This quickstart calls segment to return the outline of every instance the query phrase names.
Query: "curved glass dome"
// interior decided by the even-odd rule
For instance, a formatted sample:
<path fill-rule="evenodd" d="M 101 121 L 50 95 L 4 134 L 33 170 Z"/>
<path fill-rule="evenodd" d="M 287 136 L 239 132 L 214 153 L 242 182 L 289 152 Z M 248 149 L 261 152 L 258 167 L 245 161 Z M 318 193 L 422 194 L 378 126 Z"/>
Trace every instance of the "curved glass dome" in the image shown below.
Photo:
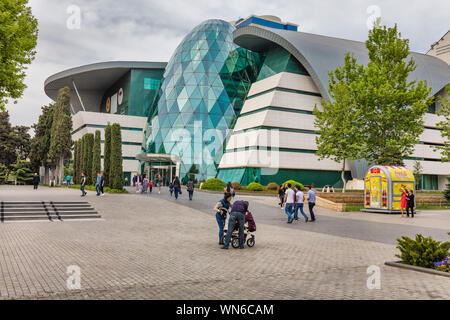
<path fill-rule="evenodd" d="M 215 177 L 218 164 L 223 153 L 224 141 L 229 129 L 233 128 L 251 85 L 257 77 L 261 62 L 260 55 L 237 46 L 233 41 L 233 32 L 235 28 L 228 22 L 221 20 L 207 20 L 196 27 L 187 35 L 176 49 L 167 66 L 157 99 L 152 106 L 149 117 L 145 143 L 146 151 L 150 153 L 176 154 L 181 157 L 180 179 L 186 178 L 187 173 L 195 174 L 195 178 L 199 180 Z"/>

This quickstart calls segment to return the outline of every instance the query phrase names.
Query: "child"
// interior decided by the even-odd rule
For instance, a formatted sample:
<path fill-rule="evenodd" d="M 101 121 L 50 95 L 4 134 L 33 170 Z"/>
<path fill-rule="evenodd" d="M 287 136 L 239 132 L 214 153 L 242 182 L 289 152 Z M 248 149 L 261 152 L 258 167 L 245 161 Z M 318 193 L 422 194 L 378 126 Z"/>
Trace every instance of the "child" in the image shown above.
<path fill-rule="evenodd" d="M 174 190 L 174 188 L 173 183 L 170 183 L 169 186 L 170 196 L 172 197 Z"/>
<path fill-rule="evenodd" d="M 152 193 L 152 189 L 154 185 L 152 180 L 151 182 L 150 180 L 149 185 L 149 189 L 150 193 Z"/>
<path fill-rule="evenodd" d="M 138 187 L 138 191 L 139 193 L 143 193 L 143 187 L 142 183 L 139 183 Z"/>

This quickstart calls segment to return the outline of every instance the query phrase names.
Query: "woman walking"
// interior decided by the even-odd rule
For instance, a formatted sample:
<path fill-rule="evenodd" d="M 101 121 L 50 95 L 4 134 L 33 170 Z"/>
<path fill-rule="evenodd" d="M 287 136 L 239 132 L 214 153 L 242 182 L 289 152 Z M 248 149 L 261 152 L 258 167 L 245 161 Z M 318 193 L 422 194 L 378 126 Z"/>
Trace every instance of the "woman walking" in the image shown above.
<path fill-rule="evenodd" d="M 279 204 L 282 210 L 283 208 L 283 207 L 285 195 L 286 188 L 285 185 L 284 185 L 280 186 L 280 187 L 278 191 L 279 200 L 280 200 Z"/>
<path fill-rule="evenodd" d="M 405 216 L 404 215 L 404 211 L 406 211 L 407 205 L 407 194 L 405 189 L 403 188 L 401 188 L 402 195 L 401 196 L 401 217 Z"/>
<path fill-rule="evenodd" d="M 232 196 L 233 197 L 235 196 L 235 192 L 231 182 L 228 182 L 224 190 L 224 192 L 230 193 Z"/>
<path fill-rule="evenodd" d="M 194 189 L 194 183 L 190 177 L 189 180 L 187 184 L 187 189 L 189 196 L 189 200 L 192 200 Z"/>
<path fill-rule="evenodd" d="M 174 192 L 176 201 L 178 198 L 178 194 L 182 192 L 180 192 L 181 190 L 181 184 L 179 179 L 178 176 L 176 176 L 173 182 Z"/>

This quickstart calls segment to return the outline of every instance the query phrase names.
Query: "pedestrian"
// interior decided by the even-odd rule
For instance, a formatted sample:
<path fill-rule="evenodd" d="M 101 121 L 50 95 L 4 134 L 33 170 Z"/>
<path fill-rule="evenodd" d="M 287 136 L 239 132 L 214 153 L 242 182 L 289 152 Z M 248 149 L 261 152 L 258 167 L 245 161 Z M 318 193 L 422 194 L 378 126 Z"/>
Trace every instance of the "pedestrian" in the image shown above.
<path fill-rule="evenodd" d="M 194 183 L 192 179 L 190 177 L 189 180 L 187 184 L 187 189 L 189 196 L 189 200 L 192 200 L 193 195 L 194 191 Z"/>
<path fill-rule="evenodd" d="M 154 185 L 152 180 L 150 180 L 149 183 L 149 190 L 151 194 L 152 192 L 152 190 Z"/>
<path fill-rule="evenodd" d="M 239 248 L 244 250 L 244 233 L 245 215 L 248 210 L 249 202 L 241 200 L 238 200 L 233 203 L 231 211 L 229 218 L 227 234 L 225 240 L 225 242 L 222 249 L 228 249 L 231 238 L 235 225 L 237 220 L 239 224 Z"/>
<path fill-rule="evenodd" d="M 68 188 L 70 186 L 71 176 L 69 175 L 68 174 L 66 178 L 67 186 Z"/>
<path fill-rule="evenodd" d="M 163 176 L 162 181 L 164 187 L 166 183 L 166 176 Z"/>
<path fill-rule="evenodd" d="M 161 181 L 162 183 L 161 175 L 158 173 L 156 181 L 156 184 L 158 188 L 158 194 L 162 193 L 161 192 Z"/>
<path fill-rule="evenodd" d="M 128 177 L 125 177 L 124 182 L 125 180 L 125 186 L 128 186 Z"/>
<path fill-rule="evenodd" d="M 235 191 L 233 187 L 232 188 L 232 183 L 230 182 L 228 182 L 224 190 L 224 192 L 232 193 L 231 194 L 234 199 L 235 195 Z"/>
<path fill-rule="evenodd" d="M 288 218 L 287 224 L 288 223 L 292 223 L 293 220 L 292 215 L 293 206 L 295 199 L 295 193 L 293 189 L 292 191 L 291 185 L 289 182 L 287 185 L 287 188 L 285 192 L 284 202 L 285 204 L 285 213 L 287 214 Z"/>
<path fill-rule="evenodd" d="M 224 229 L 227 216 L 227 212 L 229 210 L 231 203 L 232 195 L 229 193 L 225 192 L 224 195 L 223 199 L 222 199 L 218 202 L 214 208 L 214 211 L 216 215 L 216 220 L 218 224 L 219 228 L 219 245 L 224 245 L 224 241 L 223 237 L 224 233 Z M 227 211 L 223 210 L 220 209 L 223 208 L 227 210 Z"/>
<path fill-rule="evenodd" d="M 101 177 L 100 173 L 97 173 L 97 177 L 95 187 L 96 191 L 96 195 L 99 196 L 100 196 L 100 191 Z"/>
<path fill-rule="evenodd" d="M 409 217 L 409 209 L 411 209 L 411 214 L 413 219 L 414 217 L 414 213 L 415 197 L 412 189 L 410 189 L 406 197 L 407 201 L 407 205 L 406 210 L 407 217 Z"/>
<path fill-rule="evenodd" d="M 146 193 L 147 193 L 148 189 L 148 186 L 149 180 L 145 174 L 143 176 L 143 192 Z"/>
<path fill-rule="evenodd" d="M 170 196 L 172 197 L 174 191 L 174 187 L 172 182 L 170 182 L 169 185 Z"/>
<path fill-rule="evenodd" d="M 136 176 L 136 191 L 138 191 L 139 186 L 141 183 L 139 173 L 137 173 Z"/>
<path fill-rule="evenodd" d="M 313 222 L 316 220 L 315 217 L 313 210 L 316 200 L 315 192 L 313 191 L 311 186 L 306 186 L 307 192 L 307 197 L 309 210 L 311 218 L 312 223 Z"/>
<path fill-rule="evenodd" d="M 132 179 L 133 185 L 134 188 L 136 185 L 137 177 L 135 174 Z"/>
<path fill-rule="evenodd" d="M 102 171 L 100 174 L 101 178 L 100 183 L 100 194 L 101 192 L 100 196 L 104 196 L 104 191 L 105 179 Z"/>
<path fill-rule="evenodd" d="M 282 210 L 283 208 L 285 193 L 285 185 L 283 185 L 281 186 L 280 187 L 278 191 L 279 200 L 280 200 L 279 204 Z"/>
<path fill-rule="evenodd" d="M 174 192 L 176 201 L 178 198 L 178 194 L 181 193 L 181 184 L 179 179 L 178 176 L 176 176 L 173 182 Z"/>
<path fill-rule="evenodd" d="M 40 183 L 40 178 L 38 174 L 39 173 L 35 173 L 33 177 L 33 182 L 34 190 L 37 190 L 38 189 L 39 181 Z"/>
<path fill-rule="evenodd" d="M 85 191 L 86 181 L 86 177 L 83 171 L 81 174 L 81 176 L 80 189 L 82 193 L 81 197 L 82 196 L 83 197 L 88 193 Z"/>
<path fill-rule="evenodd" d="M 308 222 L 308 218 L 303 209 L 304 205 L 304 194 L 301 190 L 300 186 L 297 183 L 294 188 L 295 188 L 296 195 L 295 196 L 296 198 L 295 203 L 294 216 L 294 220 L 298 221 L 298 213 L 299 209 L 301 213 L 304 217 L 305 219 L 305 222 Z"/>
<path fill-rule="evenodd" d="M 400 202 L 401 210 L 401 217 L 403 217 L 407 207 L 407 190 L 406 192 L 405 188 L 401 188 L 402 195 L 401 196 L 401 204 Z"/>

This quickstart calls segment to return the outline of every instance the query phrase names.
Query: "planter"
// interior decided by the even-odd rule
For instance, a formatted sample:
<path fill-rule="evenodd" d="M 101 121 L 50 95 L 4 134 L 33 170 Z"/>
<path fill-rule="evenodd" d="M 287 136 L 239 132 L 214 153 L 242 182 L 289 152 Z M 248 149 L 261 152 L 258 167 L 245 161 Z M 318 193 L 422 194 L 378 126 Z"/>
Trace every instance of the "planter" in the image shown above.
<path fill-rule="evenodd" d="M 414 266 L 402 263 L 399 261 L 396 262 L 392 261 L 390 262 L 385 262 L 385 265 L 402 268 L 420 272 L 428 273 L 430 274 L 448 277 L 450 277 L 450 273 L 448 272 L 444 272 L 429 268 Z"/>

